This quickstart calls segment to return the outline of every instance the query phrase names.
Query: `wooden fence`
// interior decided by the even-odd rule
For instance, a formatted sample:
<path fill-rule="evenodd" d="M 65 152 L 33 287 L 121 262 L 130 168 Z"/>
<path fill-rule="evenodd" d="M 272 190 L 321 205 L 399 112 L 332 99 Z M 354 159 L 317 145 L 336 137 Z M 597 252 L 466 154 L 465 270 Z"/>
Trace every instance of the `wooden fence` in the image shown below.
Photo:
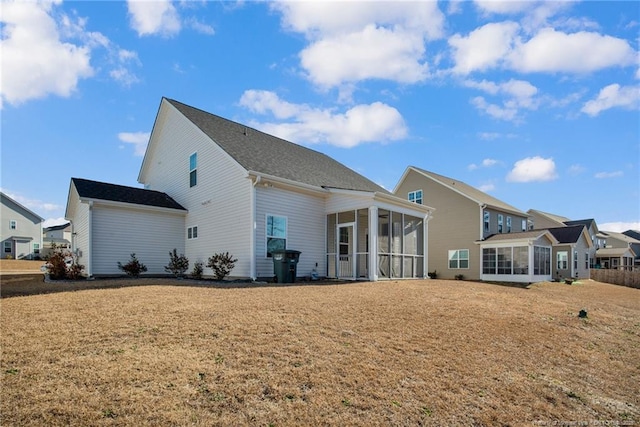
<path fill-rule="evenodd" d="M 611 269 L 590 269 L 590 278 L 596 281 L 640 289 L 640 271 L 627 271 Z"/>

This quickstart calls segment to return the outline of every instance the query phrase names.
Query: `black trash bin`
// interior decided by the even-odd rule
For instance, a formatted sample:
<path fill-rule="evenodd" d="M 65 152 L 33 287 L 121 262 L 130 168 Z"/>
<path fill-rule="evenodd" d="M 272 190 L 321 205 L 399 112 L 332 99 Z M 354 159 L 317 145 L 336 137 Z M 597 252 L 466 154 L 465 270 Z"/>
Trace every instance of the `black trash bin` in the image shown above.
<path fill-rule="evenodd" d="M 277 283 L 294 283 L 297 276 L 297 264 L 299 260 L 300 251 L 292 250 L 275 250 L 271 252 L 274 265 L 274 273 Z"/>

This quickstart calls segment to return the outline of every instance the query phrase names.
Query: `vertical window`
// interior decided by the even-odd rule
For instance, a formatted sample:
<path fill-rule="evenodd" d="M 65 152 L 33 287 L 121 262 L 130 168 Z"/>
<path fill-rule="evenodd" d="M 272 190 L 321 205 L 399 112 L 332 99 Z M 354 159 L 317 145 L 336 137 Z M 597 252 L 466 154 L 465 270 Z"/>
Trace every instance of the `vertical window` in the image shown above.
<path fill-rule="evenodd" d="M 196 239 L 198 236 L 198 227 L 196 226 L 192 226 L 194 227 L 189 227 L 187 230 L 187 239 L 191 240 L 192 239 Z"/>
<path fill-rule="evenodd" d="M 483 215 L 484 221 L 484 230 L 485 232 L 489 232 L 490 230 L 490 212 L 486 211 L 484 211 L 484 217 Z"/>
<path fill-rule="evenodd" d="M 197 183 L 197 152 L 192 154 L 191 155 L 189 159 L 189 165 L 190 169 L 189 177 L 190 187 L 194 187 Z"/>
<path fill-rule="evenodd" d="M 566 270 L 568 267 L 568 252 L 564 251 L 559 251 L 557 254 L 557 269 L 560 270 Z"/>
<path fill-rule="evenodd" d="M 285 217 L 271 215 L 267 215 L 266 226 L 266 253 L 268 258 L 272 256 L 271 252 L 275 250 L 281 250 L 286 249 L 287 225 L 287 218 Z"/>
<path fill-rule="evenodd" d="M 522 274 L 524 275 L 529 273 L 528 256 L 529 252 L 528 247 L 513 247 L 513 274 Z"/>
<path fill-rule="evenodd" d="M 12 253 L 12 242 L 10 241 L 4 241 L 4 253 Z"/>
<path fill-rule="evenodd" d="M 589 254 L 587 253 L 585 253 L 585 269 L 589 269 L 590 265 L 589 258 Z"/>
<path fill-rule="evenodd" d="M 574 251 L 573 262 L 573 266 L 574 270 L 577 270 L 578 268 L 578 251 Z"/>
<path fill-rule="evenodd" d="M 498 214 L 497 216 L 498 228 L 498 233 L 502 233 L 503 231 L 503 216 L 502 214 Z"/>
<path fill-rule="evenodd" d="M 16 230 L 17 228 L 17 221 L 15 220 L 10 220 L 10 227 L 8 227 L 12 230 Z"/>
<path fill-rule="evenodd" d="M 482 256 L 483 258 L 483 274 L 496 274 L 496 248 L 484 248 Z"/>
<path fill-rule="evenodd" d="M 33 252 L 35 255 L 39 255 L 40 253 L 40 244 L 38 243 L 34 243 L 33 246 Z"/>
<path fill-rule="evenodd" d="M 452 269 L 469 269 L 469 249 L 461 249 L 459 250 L 448 250 L 449 268 Z"/>
<path fill-rule="evenodd" d="M 422 190 L 415 190 L 417 191 L 412 191 L 408 193 L 408 200 L 415 203 L 419 204 L 423 204 L 423 194 Z"/>
<path fill-rule="evenodd" d="M 497 250 L 498 274 L 508 275 L 512 275 L 512 252 L 511 247 L 507 247 L 503 248 L 498 248 Z"/>
<path fill-rule="evenodd" d="M 525 232 L 527 228 L 527 221 L 526 219 L 522 219 L 521 222 L 521 231 Z"/>
<path fill-rule="evenodd" d="M 511 233 L 512 229 L 512 220 L 510 216 L 507 216 L 506 219 L 506 227 L 507 233 Z"/>
<path fill-rule="evenodd" d="M 551 248 L 535 246 L 534 249 L 534 275 L 547 275 L 551 274 Z"/>

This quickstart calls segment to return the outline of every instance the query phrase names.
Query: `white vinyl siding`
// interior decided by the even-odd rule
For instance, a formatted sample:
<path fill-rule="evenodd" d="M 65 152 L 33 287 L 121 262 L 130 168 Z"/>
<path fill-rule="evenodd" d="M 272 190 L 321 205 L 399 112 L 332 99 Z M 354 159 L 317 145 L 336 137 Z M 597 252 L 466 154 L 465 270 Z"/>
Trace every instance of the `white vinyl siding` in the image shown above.
<path fill-rule="evenodd" d="M 189 211 L 181 232 L 181 239 L 185 242 L 185 254 L 191 262 L 201 261 L 206 265 L 208 258 L 216 253 L 227 252 L 238 260 L 229 277 L 251 277 L 251 264 L 253 255 L 250 242 L 254 229 L 252 209 L 252 184 L 245 170 L 223 150 L 209 139 L 204 133 L 164 99 L 161 111 L 158 116 L 141 176 L 143 183 L 151 189 L 165 192 Z M 197 151 L 197 185 L 191 188 L 185 176 L 186 171 L 185 160 Z M 197 225 L 199 238 L 188 240 L 184 228 L 188 225 Z M 205 276 L 213 274 L 212 270 L 205 267 L 204 272 Z"/>
<path fill-rule="evenodd" d="M 176 248 L 179 253 L 184 253 L 184 216 L 155 211 L 109 207 L 94 205 L 92 218 L 93 240 L 92 256 L 93 260 L 93 275 L 100 275 L 123 274 L 117 267 L 118 261 L 124 264 L 129 261 L 131 253 L 135 253 L 137 258 L 149 268 L 146 274 L 166 274 L 164 267 L 169 261 L 169 252 Z"/>
<path fill-rule="evenodd" d="M 91 249 L 89 246 L 89 216 L 90 212 L 88 203 L 80 203 L 77 192 L 74 187 L 69 197 L 70 198 L 68 215 L 71 215 L 67 218 L 72 222 L 72 228 L 73 232 L 71 237 L 72 249 L 77 256 L 77 262 L 85 267 L 85 274 L 89 275 L 93 274 L 90 267 Z"/>
<path fill-rule="evenodd" d="M 326 272 L 326 253 L 325 249 L 326 241 L 325 227 L 326 219 L 324 201 L 322 197 L 290 191 L 273 187 L 266 187 L 256 186 L 256 247 L 257 277 L 273 277 L 274 273 L 272 258 L 266 258 L 266 223 L 267 215 L 273 215 L 287 218 L 287 234 L 286 249 L 297 250 L 301 252 L 297 268 L 297 275 L 301 277 L 308 276 L 315 267 L 318 272 Z"/>

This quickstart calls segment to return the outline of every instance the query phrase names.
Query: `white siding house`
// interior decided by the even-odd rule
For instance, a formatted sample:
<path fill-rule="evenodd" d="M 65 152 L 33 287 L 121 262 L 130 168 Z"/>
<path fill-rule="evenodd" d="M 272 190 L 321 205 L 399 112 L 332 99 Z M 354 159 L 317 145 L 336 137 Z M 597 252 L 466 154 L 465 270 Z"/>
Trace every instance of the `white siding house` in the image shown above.
<path fill-rule="evenodd" d="M 89 267 L 88 275 L 118 274 L 114 267 L 115 253 L 124 262 L 123 255 L 132 252 L 155 273 L 168 262 L 168 248 L 182 249 L 191 262 L 204 261 L 215 253 L 228 252 L 238 260 L 231 274 L 235 278 L 271 279 L 275 276 L 271 250 L 282 249 L 301 251 L 296 275 L 310 277 L 314 271 L 320 276 L 350 279 L 424 278 L 427 270 L 426 239 L 432 208 L 401 199 L 359 174 L 323 154 L 170 99 L 162 98 L 138 178 L 144 189 L 117 186 L 118 199 L 102 194 L 110 184 L 92 182 L 92 196 L 74 188 L 83 181 L 73 178 L 67 208 L 67 215 L 74 225 L 74 248 Z M 175 206 L 148 206 L 145 194 L 165 195 Z M 209 275 L 213 272 L 205 267 L 204 275 Z"/>
<path fill-rule="evenodd" d="M 0 239 L 2 242 L 2 258 L 23 259 L 30 259 L 39 258 L 42 247 L 43 236 L 42 227 L 43 218 L 22 205 L 5 194 L 0 192 Z"/>

